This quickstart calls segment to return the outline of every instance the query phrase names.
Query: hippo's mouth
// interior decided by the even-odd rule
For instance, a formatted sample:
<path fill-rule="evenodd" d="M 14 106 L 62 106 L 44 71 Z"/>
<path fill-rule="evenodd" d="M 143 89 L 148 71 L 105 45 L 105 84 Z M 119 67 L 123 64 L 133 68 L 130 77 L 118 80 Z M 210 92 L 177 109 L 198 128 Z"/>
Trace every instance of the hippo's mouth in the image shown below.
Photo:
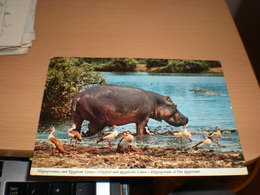
<path fill-rule="evenodd" d="M 175 126 L 183 126 L 187 124 L 188 122 L 188 118 L 186 117 L 177 110 L 170 118 L 164 120 L 169 124 Z"/>

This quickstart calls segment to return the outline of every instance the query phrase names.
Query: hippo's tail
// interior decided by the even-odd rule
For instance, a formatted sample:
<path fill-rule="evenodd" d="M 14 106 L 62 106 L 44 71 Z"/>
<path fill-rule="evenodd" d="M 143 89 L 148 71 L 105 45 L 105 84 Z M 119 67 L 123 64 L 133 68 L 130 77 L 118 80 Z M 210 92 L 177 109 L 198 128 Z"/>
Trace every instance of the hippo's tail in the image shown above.
<path fill-rule="evenodd" d="M 76 97 L 73 99 L 72 106 L 72 111 L 76 112 L 77 104 L 80 99 L 80 97 Z"/>

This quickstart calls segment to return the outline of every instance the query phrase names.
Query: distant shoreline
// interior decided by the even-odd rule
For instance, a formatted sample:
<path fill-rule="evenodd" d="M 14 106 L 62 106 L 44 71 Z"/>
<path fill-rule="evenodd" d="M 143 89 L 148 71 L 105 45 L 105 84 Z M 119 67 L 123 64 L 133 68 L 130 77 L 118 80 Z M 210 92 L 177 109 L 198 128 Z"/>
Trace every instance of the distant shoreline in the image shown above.
<path fill-rule="evenodd" d="M 221 67 L 217 67 L 215 68 L 211 68 L 207 71 L 197 73 L 199 74 L 223 74 L 223 69 Z M 138 64 L 135 69 L 135 72 L 149 72 L 147 66 L 146 68 L 146 64 Z M 152 72 L 155 73 L 164 73 L 162 72 Z M 167 73 L 175 73 L 173 72 L 164 72 Z M 193 74 L 197 74 L 195 73 L 190 73 Z M 181 72 L 180 74 L 182 74 Z"/>

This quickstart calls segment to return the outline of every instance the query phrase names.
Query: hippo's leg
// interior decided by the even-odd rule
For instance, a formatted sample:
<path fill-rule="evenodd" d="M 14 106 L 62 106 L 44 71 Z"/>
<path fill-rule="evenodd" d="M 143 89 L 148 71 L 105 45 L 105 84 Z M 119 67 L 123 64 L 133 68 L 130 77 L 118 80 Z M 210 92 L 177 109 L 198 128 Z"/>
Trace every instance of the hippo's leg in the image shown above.
<path fill-rule="evenodd" d="M 84 135 L 88 137 L 94 135 L 99 132 L 103 130 L 106 125 L 102 124 L 99 124 L 95 122 L 90 122 L 88 125 L 88 130 L 86 134 Z"/>
<path fill-rule="evenodd" d="M 75 126 L 76 124 L 76 129 L 80 134 L 81 130 L 81 127 L 84 120 L 81 116 L 82 115 L 80 115 L 76 113 L 75 112 L 72 116 Z"/>
<path fill-rule="evenodd" d="M 148 132 L 145 130 L 145 126 L 146 127 L 148 128 L 147 124 L 149 120 L 149 117 L 146 117 L 145 120 L 144 120 L 140 122 L 136 123 L 136 127 L 138 136 L 142 136 Z"/>

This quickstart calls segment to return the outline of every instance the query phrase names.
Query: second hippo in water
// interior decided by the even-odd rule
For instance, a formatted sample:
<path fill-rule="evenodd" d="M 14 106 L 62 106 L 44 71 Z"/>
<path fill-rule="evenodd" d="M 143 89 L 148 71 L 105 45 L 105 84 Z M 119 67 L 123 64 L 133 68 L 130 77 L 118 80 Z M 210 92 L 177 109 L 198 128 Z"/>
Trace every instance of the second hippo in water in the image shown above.
<path fill-rule="evenodd" d="M 72 105 L 72 118 L 77 127 L 77 131 L 81 131 L 82 122 L 85 120 L 89 121 L 87 136 L 93 135 L 101 131 L 105 127 L 115 125 L 119 126 L 131 123 L 136 123 L 137 134 L 141 136 L 146 133 L 145 129 L 150 118 L 160 121 L 164 120 L 169 124 L 175 126 L 182 126 L 188 124 L 188 118 L 183 115 L 178 111 L 177 106 L 168 96 L 164 96 L 157 93 L 136 88 L 116 85 L 100 85 L 98 86 L 90 87 L 81 92 L 74 97 Z"/>

